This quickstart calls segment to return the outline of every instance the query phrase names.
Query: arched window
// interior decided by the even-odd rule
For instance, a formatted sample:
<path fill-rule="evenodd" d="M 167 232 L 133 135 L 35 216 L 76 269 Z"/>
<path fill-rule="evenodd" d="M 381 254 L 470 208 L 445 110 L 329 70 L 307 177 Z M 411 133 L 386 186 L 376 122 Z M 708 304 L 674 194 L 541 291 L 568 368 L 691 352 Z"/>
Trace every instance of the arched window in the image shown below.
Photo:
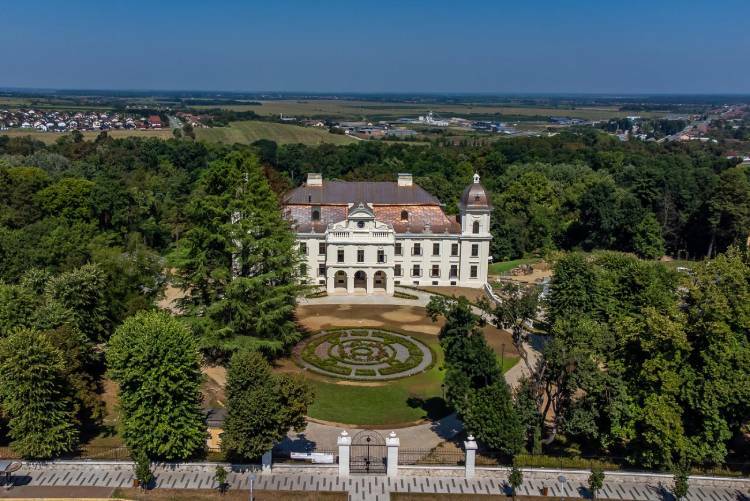
<path fill-rule="evenodd" d="M 314 208 L 312 211 L 311 215 L 311 219 L 314 221 L 319 221 L 320 219 L 320 211 L 318 208 Z"/>
<path fill-rule="evenodd" d="M 404 210 L 402 211 L 401 212 L 400 219 L 403 221 L 408 221 L 409 217 L 408 211 Z"/>
<path fill-rule="evenodd" d="M 480 225 L 479 221 L 474 221 L 473 224 L 473 232 L 474 234 L 478 234 L 480 230 Z"/>

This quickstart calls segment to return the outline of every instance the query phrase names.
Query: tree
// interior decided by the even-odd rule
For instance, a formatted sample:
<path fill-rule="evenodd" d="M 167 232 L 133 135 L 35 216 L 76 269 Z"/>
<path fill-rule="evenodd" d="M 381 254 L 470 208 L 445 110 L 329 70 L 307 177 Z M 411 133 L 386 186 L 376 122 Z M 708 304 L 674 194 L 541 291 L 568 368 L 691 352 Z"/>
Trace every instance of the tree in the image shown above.
<path fill-rule="evenodd" d="M 673 478 L 674 482 L 672 492 L 676 500 L 679 501 L 687 496 L 689 489 L 689 473 L 687 468 L 683 466 L 677 466 L 674 470 L 674 474 Z"/>
<path fill-rule="evenodd" d="M 299 258 L 294 236 L 287 221 L 283 219 L 279 205 L 256 157 L 243 153 L 236 152 L 212 163 L 203 176 L 187 208 L 191 226 L 181 243 L 178 266 L 183 288 L 189 293 L 184 306 L 195 320 L 194 325 L 202 335 L 202 345 L 207 352 L 220 356 L 242 347 L 258 348 L 270 352 L 276 352 L 296 342 L 300 335 L 293 318 L 297 295 L 304 289 L 299 282 Z"/>
<path fill-rule="evenodd" d="M 134 474 L 139 486 L 143 490 L 148 490 L 155 479 L 155 477 L 151 469 L 151 461 L 146 453 L 140 451 L 135 452 Z"/>
<path fill-rule="evenodd" d="M 74 270 L 54 276 L 47 281 L 45 293 L 49 300 L 59 303 L 62 307 L 70 311 L 76 326 L 92 341 L 100 341 L 106 338 L 109 331 L 109 324 L 106 317 L 106 307 L 103 296 L 107 288 L 105 276 L 100 267 L 88 264 Z"/>
<path fill-rule="evenodd" d="M 661 228 L 653 213 L 648 212 L 639 222 L 636 227 L 632 240 L 633 251 L 639 256 L 645 259 L 656 259 L 664 255 L 664 242 L 661 231 Z"/>
<path fill-rule="evenodd" d="M 538 299 L 540 292 L 537 287 L 525 287 L 510 283 L 506 283 L 501 287 L 499 294 L 503 300 L 496 304 L 492 312 L 495 324 L 504 329 L 510 329 L 514 346 L 523 360 L 529 372 L 533 373 L 534 368 L 530 365 L 527 351 L 525 346 L 528 341 L 528 326 L 537 316 Z"/>
<path fill-rule="evenodd" d="M 525 442 L 525 426 L 521 422 L 515 409 L 507 383 L 503 380 L 499 380 L 488 386 L 484 387 L 470 393 L 467 405 L 462 414 L 465 427 L 473 433 L 478 439 L 491 448 L 509 456 L 514 456 L 523 449 Z"/>
<path fill-rule="evenodd" d="M 306 425 L 304 417 L 313 399 L 312 393 L 305 383 L 288 375 L 274 375 L 268 363 L 258 351 L 239 350 L 232 357 L 227 377 L 227 414 L 221 439 L 221 447 L 230 457 L 246 461 L 257 459 L 285 437 L 291 427 L 300 432 Z"/>
<path fill-rule="evenodd" d="M 221 465 L 217 465 L 215 470 L 214 479 L 218 486 L 219 491 L 223 495 L 225 494 L 228 488 L 227 479 L 228 474 L 226 469 Z"/>
<path fill-rule="evenodd" d="M 106 356 L 110 377 L 119 384 L 119 401 L 123 417 L 121 425 L 123 438 L 128 447 L 151 458 L 170 460 L 188 459 L 204 451 L 206 438 L 206 425 L 200 406 L 201 397 L 200 386 L 201 381 L 200 360 L 195 341 L 187 328 L 176 319 L 163 312 L 142 312 L 128 318 L 116 331 L 110 341 Z"/>
<path fill-rule="evenodd" d="M 601 469 L 597 468 L 593 468 L 588 478 L 588 487 L 592 497 L 592 499 L 596 499 L 597 493 L 601 488 L 602 490 L 605 477 L 604 473 Z"/>
<path fill-rule="evenodd" d="M 511 469 L 509 474 L 508 481 L 511 488 L 511 494 L 514 500 L 516 499 L 517 491 L 523 483 L 523 473 L 520 468 L 514 465 Z"/>
<path fill-rule="evenodd" d="M 427 307 L 427 313 L 434 322 L 441 316 L 446 320 L 439 333 L 440 344 L 445 355 L 446 375 L 445 379 L 447 399 L 461 414 L 468 400 L 470 391 L 488 386 L 499 380 L 504 381 L 495 354 L 487 344 L 480 327 L 484 325 L 484 320 L 472 312 L 471 306 L 465 297 L 455 298 L 445 298 L 433 295 Z"/>
<path fill-rule="evenodd" d="M 18 329 L 0 341 L 0 401 L 3 413 L 8 418 L 9 432 L 12 449 L 23 457 L 33 459 L 48 459 L 74 450 L 78 441 L 78 431 L 71 398 L 64 373 L 64 363 L 62 355 L 43 333 L 28 329 Z"/>

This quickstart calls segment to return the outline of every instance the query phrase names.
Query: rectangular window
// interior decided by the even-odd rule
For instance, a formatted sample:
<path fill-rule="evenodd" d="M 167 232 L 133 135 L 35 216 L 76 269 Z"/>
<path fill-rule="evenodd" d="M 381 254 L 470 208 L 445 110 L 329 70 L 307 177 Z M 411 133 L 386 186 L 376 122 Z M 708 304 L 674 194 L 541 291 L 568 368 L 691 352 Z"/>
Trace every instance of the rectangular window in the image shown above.
<path fill-rule="evenodd" d="M 402 276 L 402 268 L 400 264 L 396 264 L 394 268 L 394 272 L 395 276 L 399 277 Z"/>
<path fill-rule="evenodd" d="M 325 255 L 326 253 L 326 243 L 324 242 L 320 242 L 318 246 L 318 254 L 321 255 Z"/>
<path fill-rule="evenodd" d="M 339 263 L 343 263 L 344 261 L 344 249 L 338 249 L 337 252 L 337 262 Z"/>
<path fill-rule="evenodd" d="M 421 249 L 421 244 L 419 243 L 415 243 L 412 250 L 412 255 L 419 256 L 423 255 L 422 254 Z"/>
<path fill-rule="evenodd" d="M 433 243 L 432 250 L 432 255 L 435 256 L 439 256 L 440 254 L 440 244 L 438 243 Z"/>
<path fill-rule="evenodd" d="M 395 250 L 394 248 L 395 255 L 400 256 L 402 255 L 402 244 L 400 243 L 395 243 Z"/>
<path fill-rule="evenodd" d="M 439 265 L 432 265 L 431 272 L 431 277 L 435 278 L 440 276 L 440 270 Z"/>
<path fill-rule="evenodd" d="M 458 256 L 459 252 L 459 245 L 456 243 L 452 243 L 451 246 L 451 256 Z"/>
<path fill-rule="evenodd" d="M 413 264 L 412 275 L 413 277 L 417 277 L 421 276 L 421 270 L 420 265 L 416 264 L 414 266 Z"/>
<path fill-rule="evenodd" d="M 478 276 L 478 266 L 476 265 L 471 265 L 470 270 L 470 278 L 477 278 Z"/>
<path fill-rule="evenodd" d="M 451 264 L 449 278 L 454 279 L 452 278 L 457 278 L 457 276 L 458 266 L 454 264 L 452 266 Z"/>
<path fill-rule="evenodd" d="M 363 263 L 364 261 L 364 256 L 365 254 L 363 249 L 358 249 L 357 252 L 357 262 L 359 263 Z"/>
<path fill-rule="evenodd" d="M 384 263 L 386 262 L 385 258 L 385 254 L 384 250 L 380 249 L 377 252 L 377 262 L 380 263 Z"/>
<path fill-rule="evenodd" d="M 471 257 L 478 257 L 479 255 L 479 245 L 477 244 L 472 244 L 471 249 Z"/>
<path fill-rule="evenodd" d="M 322 277 L 326 275 L 326 266 L 324 265 L 319 265 L 318 270 L 318 276 L 320 276 Z"/>
<path fill-rule="evenodd" d="M 300 250 L 301 254 L 306 255 L 307 255 L 307 245 L 305 242 L 301 242 L 300 245 Z"/>

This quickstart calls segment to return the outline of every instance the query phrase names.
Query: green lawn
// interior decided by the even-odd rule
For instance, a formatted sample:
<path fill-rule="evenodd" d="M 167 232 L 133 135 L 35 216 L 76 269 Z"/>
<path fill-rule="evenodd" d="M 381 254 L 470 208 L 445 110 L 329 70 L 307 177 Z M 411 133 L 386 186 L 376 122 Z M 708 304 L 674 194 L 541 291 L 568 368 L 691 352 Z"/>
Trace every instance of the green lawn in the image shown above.
<path fill-rule="evenodd" d="M 441 417 L 448 412 L 442 397 L 441 385 L 443 378 L 442 364 L 443 356 L 435 336 L 421 336 L 414 333 L 408 333 L 426 344 L 432 349 L 435 359 L 431 368 L 421 374 L 388 382 L 378 386 L 366 386 L 346 384 L 334 378 L 309 378 L 315 392 L 315 401 L 308 411 L 310 417 L 328 421 L 360 425 L 386 425 L 403 424 L 429 417 Z"/>
<path fill-rule="evenodd" d="M 326 143 L 330 143 L 339 145 L 352 143 L 358 140 L 344 135 L 333 134 L 324 129 L 260 121 L 239 121 L 230 123 L 228 127 L 220 127 L 195 129 L 197 139 L 212 142 L 219 142 L 229 144 L 239 143 L 248 144 L 261 139 L 271 140 L 281 144 L 301 143 L 311 145 Z"/>
<path fill-rule="evenodd" d="M 431 368 L 418 375 L 388 382 L 380 386 L 366 386 L 343 384 L 338 379 L 312 377 L 308 379 L 315 392 L 315 401 L 308 411 L 310 417 L 339 423 L 372 426 L 390 426 L 409 423 L 426 418 L 434 419 L 442 417 L 450 412 L 443 400 L 441 384 L 444 376 L 443 366 L 443 355 L 435 336 L 421 335 L 414 333 L 407 333 L 422 341 L 432 349 L 435 359 Z M 506 357 L 503 365 L 506 372 L 519 361 L 518 357 Z"/>
<path fill-rule="evenodd" d="M 489 274 L 499 275 L 505 273 L 518 266 L 524 264 L 533 264 L 538 262 L 541 260 L 538 258 L 526 258 L 522 259 L 518 259 L 514 260 L 493 263 L 489 265 Z"/>

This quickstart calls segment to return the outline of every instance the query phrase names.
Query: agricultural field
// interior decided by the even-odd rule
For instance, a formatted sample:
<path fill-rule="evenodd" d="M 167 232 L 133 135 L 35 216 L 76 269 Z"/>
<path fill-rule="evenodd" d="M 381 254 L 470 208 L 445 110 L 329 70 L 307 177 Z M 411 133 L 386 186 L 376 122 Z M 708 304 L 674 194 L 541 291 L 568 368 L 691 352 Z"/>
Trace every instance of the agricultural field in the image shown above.
<path fill-rule="evenodd" d="M 137 137 L 144 138 L 149 138 L 168 139 L 173 137 L 172 129 L 167 128 L 159 130 L 111 130 L 107 131 L 108 136 L 114 138 Z M 60 138 L 70 133 L 42 132 L 26 129 L 11 129 L 0 132 L 0 136 L 4 135 L 12 137 L 17 137 L 30 136 L 34 139 L 49 144 L 55 143 Z M 85 140 L 94 140 L 100 133 L 99 131 L 82 131 Z"/>
<path fill-rule="evenodd" d="M 343 135 L 332 134 L 325 130 L 314 128 L 259 121 L 241 121 L 232 123 L 226 127 L 204 128 L 195 130 L 196 138 L 200 140 L 230 144 L 238 143 L 248 144 L 261 139 L 272 140 L 279 144 L 300 143 L 310 145 L 329 143 L 339 145 L 349 144 L 359 140 Z"/>
<path fill-rule="evenodd" d="M 459 116 L 464 117 L 492 115 L 539 117 L 558 116 L 596 120 L 627 116 L 633 112 L 619 111 L 617 107 L 559 107 L 507 106 L 495 104 L 426 104 L 416 103 L 360 101 L 352 100 L 275 100 L 273 101 L 261 101 L 262 105 L 238 105 L 218 106 L 235 111 L 252 111 L 260 115 L 278 115 L 306 117 L 325 117 L 356 120 L 378 118 L 395 118 L 405 116 L 413 117 L 431 111 L 443 117 Z M 657 112 L 644 112 L 638 114 L 647 117 L 664 115 Z M 216 108 L 217 106 L 200 106 L 196 108 Z"/>

